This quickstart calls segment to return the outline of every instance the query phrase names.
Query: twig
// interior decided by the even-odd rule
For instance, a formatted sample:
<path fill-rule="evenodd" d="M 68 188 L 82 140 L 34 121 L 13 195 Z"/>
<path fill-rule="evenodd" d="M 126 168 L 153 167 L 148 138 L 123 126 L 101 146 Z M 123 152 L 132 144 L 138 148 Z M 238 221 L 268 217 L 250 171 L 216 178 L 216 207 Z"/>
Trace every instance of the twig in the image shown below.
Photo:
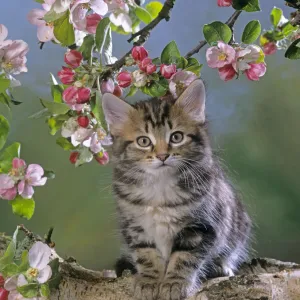
<path fill-rule="evenodd" d="M 200 41 L 199 44 L 185 55 L 185 58 L 189 58 L 200 51 L 207 43 L 204 39 L 203 41 Z M 226 24 L 231 28 L 231 29 L 233 33 L 233 27 L 238 18 L 242 12 L 243 11 L 235 11 L 231 17 L 227 20 Z"/>
<path fill-rule="evenodd" d="M 161 21 L 165 19 L 167 22 L 170 18 L 170 13 L 175 4 L 175 0 L 166 0 L 164 4 L 162 9 L 159 14 L 155 19 L 142 29 L 139 31 L 133 34 L 132 35 L 128 42 L 130 42 L 139 35 L 139 39 L 135 42 L 134 43 L 135 46 L 140 46 L 144 44 L 146 42 L 150 35 L 150 31 L 154 29 Z M 130 50 L 121 58 L 113 64 L 111 66 L 111 71 L 119 70 L 124 64 L 125 66 L 126 58 L 131 54 L 131 50 Z"/>
<path fill-rule="evenodd" d="M 45 234 L 44 239 L 45 239 L 45 243 L 50 247 L 53 248 L 55 247 L 55 243 L 53 242 L 51 238 L 52 238 L 53 230 L 54 232 L 54 227 L 50 227 L 50 229 L 49 229 L 47 234 Z"/>
<path fill-rule="evenodd" d="M 26 228 L 23 224 L 19 225 L 18 226 L 19 230 L 23 231 L 28 238 L 33 241 L 36 241 L 36 237 L 33 232 L 32 232 Z"/>

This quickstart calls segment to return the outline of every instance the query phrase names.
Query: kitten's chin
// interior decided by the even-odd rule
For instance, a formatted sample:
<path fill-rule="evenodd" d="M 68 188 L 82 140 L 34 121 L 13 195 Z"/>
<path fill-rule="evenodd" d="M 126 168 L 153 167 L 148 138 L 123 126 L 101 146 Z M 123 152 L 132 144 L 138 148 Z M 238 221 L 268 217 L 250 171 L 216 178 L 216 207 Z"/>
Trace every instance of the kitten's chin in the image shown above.
<path fill-rule="evenodd" d="M 161 173 L 165 173 L 172 172 L 174 170 L 173 166 L 167 163 L 155 162 L 150 164 L 144 165 L 143 164 L 143 168 L 145 172 L 153 174 Z"/>

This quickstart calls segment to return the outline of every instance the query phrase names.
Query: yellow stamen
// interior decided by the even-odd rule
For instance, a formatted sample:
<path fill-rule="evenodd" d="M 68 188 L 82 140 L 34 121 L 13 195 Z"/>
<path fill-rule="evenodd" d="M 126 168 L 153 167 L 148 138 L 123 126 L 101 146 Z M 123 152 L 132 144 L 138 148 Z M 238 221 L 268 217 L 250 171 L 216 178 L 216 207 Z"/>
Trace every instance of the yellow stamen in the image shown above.
<path fill-rule="evenodd" d="M 35 278 L 37 277 L 39 273 L 38 269 L 34 268 L 30 268 L 26 273 L 27 277 L 30 278 Z"/>
<path fill-rule="evenodd" d="M 227 56 L 225 53 L 220 53 L 218 56 L 218 60 L 222 61 L 226 60 Z"/>

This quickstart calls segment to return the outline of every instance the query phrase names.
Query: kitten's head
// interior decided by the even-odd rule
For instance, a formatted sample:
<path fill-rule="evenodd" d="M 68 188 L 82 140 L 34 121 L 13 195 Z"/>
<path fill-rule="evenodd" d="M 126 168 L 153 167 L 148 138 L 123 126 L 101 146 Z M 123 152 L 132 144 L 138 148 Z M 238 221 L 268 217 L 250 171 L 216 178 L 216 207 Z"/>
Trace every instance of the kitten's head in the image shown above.
<path fill-rule="evenodd" d="M 205 127 L 205 88 L 202 80 L 197 80 L 192 83 L 178 99 L 174 102 L 154 98 L 148 101 L 140 102 L 133 106 L 118 98 L 111 94 L 105 94 L 103 97 L 103 107 L 107 122 L 114 140 L 113 149 L 114 160 L 119 164 L 127 165 L 128 168 L 137 167 L 148 173 L 178 170 L 184 165 L 207 164 L 211 156 L 211 151 Z"/>

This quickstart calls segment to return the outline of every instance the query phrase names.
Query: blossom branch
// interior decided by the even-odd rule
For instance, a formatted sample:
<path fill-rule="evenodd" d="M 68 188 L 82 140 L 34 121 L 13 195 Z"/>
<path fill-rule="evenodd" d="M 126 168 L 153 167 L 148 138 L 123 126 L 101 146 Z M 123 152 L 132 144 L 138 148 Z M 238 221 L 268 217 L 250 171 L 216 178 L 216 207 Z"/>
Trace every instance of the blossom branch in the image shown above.
<path fill-rule="evenodd" d="M 230 28 L 232 31 L 233 33 L 233 28 L 237 20 L 242 12 L 243 11 L 235 11 L 232 16 L 228 19 L 226 23 Z M 200 51 L 207 43 L 204 39 L 203 41 L 200 41 L 199 44 L 185 55 L 185 58 L 189 58 Z"/>

